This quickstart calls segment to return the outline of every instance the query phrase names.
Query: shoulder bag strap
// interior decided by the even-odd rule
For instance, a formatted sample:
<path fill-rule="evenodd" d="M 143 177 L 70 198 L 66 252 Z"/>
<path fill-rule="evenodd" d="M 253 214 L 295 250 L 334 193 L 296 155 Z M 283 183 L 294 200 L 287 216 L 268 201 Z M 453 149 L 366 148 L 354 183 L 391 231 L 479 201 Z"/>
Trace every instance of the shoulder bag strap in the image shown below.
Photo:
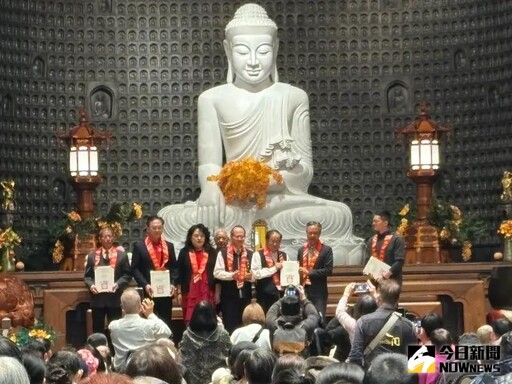
<path fill-rule="evenodd" d="M 370 354 L 384 337 L 385 337 L 386 333 L 392 328 L 401 316 L 401 315 L 396 312 L 392 312 L 387 321 L 384 325 L 380 331 L 364 350 L 364 355 L 366 356 Z"/>
<path fill-rule="evenodd" d="M 262 325 L 259 331 L 258 331 L 254 337 L 251 342 L 254 343 L 258 340 L 262 332 L 265 329 Z"/>

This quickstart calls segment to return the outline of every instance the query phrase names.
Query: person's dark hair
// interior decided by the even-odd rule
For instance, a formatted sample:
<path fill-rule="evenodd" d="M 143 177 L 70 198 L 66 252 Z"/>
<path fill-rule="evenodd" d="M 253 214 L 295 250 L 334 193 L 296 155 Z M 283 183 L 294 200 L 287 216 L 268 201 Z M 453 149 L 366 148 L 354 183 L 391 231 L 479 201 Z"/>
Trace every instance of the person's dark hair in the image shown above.
<path fill-rule="evenodd" d="M 382 211 L 379 211 L 374 214 L 375 216 L 379 216 L 383 221 L 387 221 L 389 227 L 391 224 L 391 215 L 389 211 L 385 210 L 380 210 Z"/>
<path fill-rule="evenodd" d="M 445 345 L 450 345 L 454 343 L 453 337 L 452 336 L 449 331 L 443 328 L 438 328 L 433 330 L 430 334 L 429 338 L 432 343 L 435 347 L 436 351 L 440 351 L 441 347 Z"/>
<path fill-rule="evenodd" d="M 0 335 L 0 356 L 3 356 L 12 357 L 16 359 L 21 362 L 22 360 L 22 354 L 20 350 L 16 344 L 6 337 Z"/>
<path fill-rule="evenodd" d="M 77 353 L 65 350 L 61 350 L 52 355 L 47 364 L 46 375 L 46 384 L 72 384 L 73 378 L 82 367 L 81 363 L 81 359 Z"/>
<path fill-rule="evenodd" d="M 473 332 L 466 332 L 459 336 L 458 340 L 458 344 L 461 345 L 469 345 L 467 346 L 474 345 L 481 345 L 480 339 L 479 338 L 477 334 Z"/>
<path fill-rule="evenodd" d="M 358 319 L 362 316 L 366 314 L 373 313 L 377 308 L 377 303 L 373 295 L 369 294 L 366 294 L 360 297 L 359 297 L 354 307 L 353 311 L 353 315 L 354 319 Z"/>
<path fill-rule="evenodd" d="M 273 229 L 268 231 L 267 230 L 265 237 L 266 241 L 268 242 L 270 238 L 273 234 L 275 234 L 279 235 L 280 239 L 282 239 L 282 234 L 277 230 Z"/>
<path fill-rule="evenodd" d="M 193 249 L 194 247 L 192 243 L 192 236 L 195 231 L 198 230 L 205 236 L 205 242 L 204 247 L 207 251 L 210 247 L 211 249 L 210 238 L 210 232 L 208 228 L 202 224 L 198 224 L 191 226 L 188 231 L 186 237 L 185 246 L 189 249 Z"/>
<path fill-rule="evenodd" d="M 503 360 L 512 357 L 512 331 L 509 331 L 501 336 L 500 349 L 501 347 L 501 359 Z"/>
<path fill-rule="evenodd" d="M 87 339 L 86 344 L 96 348 L 99 346 L 108 346 L 108 341 L 106 335 L 102 333 L 92 333 Z"/>
<path fill-rule="evenodd" d="M 355 364 L 343 362 L 344 363 L 334 363 L 327 366 L 320 371 L 315 380 L 315 384 L 327 384 L 343 382 L 343 383 L 358 384 L 362 383 L 364 376 L 364 370 L 359 366 Z"/>
<path fill-rule="evenodd" d="M 401 288 L 399 283 L 392 279 L 388 279 L 381 282 L 378 287 L 378 291 L 379 297 L 381 302 L 391 306 L 396 307 L 399 301 L 400 294 Z"/>
<path fill-rule="evenodd" d="M 251 350 L 251 351 L 257 348 L 258 348 L 257 345 L 251 342 L 247 341 L 241 341 L 231 346 L 228 356 L 227 360 L 228 364 L 228 368 L 232 371 L 233 371 L 237 356 L 239 355 L 241 351 L 246 350 Z"/>
<path fill-rule="evenodd" d="M 272 372 L 277 359 L 277 357 L 272 351 L 262 348 L 258 348 L 252 352 L 245 362 L 245 374 L 248 384 L 270 383 L 272 379 Z"/>
<path fill-rule="evenodd" d="M 125 368 L 124 373 L 133 378 L 139 376 L 151 376 L 162 380 L 170 384 L 181 384 L 182 378 L 177 364 L 170 354 L 166 347 L 156 344 L 150 344 L 135 351 Z"/>
<path fill-rule="evenodd" d="M 273 372 L 271 384 L 314 384 L 315 382 L 313 378 L 309 376 L 305 376 L 304 371 L 296 367 L 287 367 Z"/>
<path fill-rule="evenodd" d="M 492 323 L 492 327 L 495 334 L 499 337 L 511 330 L 511 323 L 508 319 L 504 318 L 500 318 L 502 319 L 497 319 Z"/>
<path fill-rule="evenodd" d="M 294 316 L 300 314 L 301 305 L 300 303 L 300 299 L 296 296 L 291 295 L 289 296 L 284 296 L 281 300 L 281 305 L 280 303 L 281 311 L 281 315 L 286 316 Z"/>
<path fill-rule="evenodd" d="M 42 358 L 37 355 L 33 353 L 28 353 L 23 355 L 23 365 L 30 379 L 30 384 L 42 384 L 45 378 L 46 368 L 45 364 Z"/>
<path fill-rule="evenodd" d="M 190 330 L 196 333 L 210 333 L 214 331 L 217 327 L 217 319 L 216 312 L 214 307 L 208 300 L 203 300 L 196 304 L 192 313 L 189 325 Z"/>
<path fill-rule="evenodd" d="M 233 365 L 233 369 L 231 373 L 236 380 L 241 380 L 245 375 L 245 363 L 248 358 L 252 352 L 253 350 L 254 349 L 250 349 L 246 350 L 243 350 L 239 352 Z"/>
<path fill-rule="evenodd" d="M 35 355 L 43 359 L 46 352 L 46 348 L 42 342 L 38 340 L 32 339 L 26 344 L 21 347 L 21 351 L 22 355 L 29 354 Z"/>
<path fill-rule="evenodd" d="M 306 369 L 306 362 L 304 358 L 298 355 L 294 354 L 285 354 L 277 359 L 276 363 L 273 370 L 272 376 L 274 381 L 274 376 L 278 374 L 279 372 L 284 370 L 291 369 L 299 371 L 303 375 Z M 293 376 L 290 372 L 290 377 Z"/>
<path fill-rule="evenodd" d="M 149 227 L 151 222 L 155 220 L 159 220 L 163 226 L 165 223 L 163 218 L 157 215 L 152 215 L 148 217 L 146 221 L 146 226 Z"/>
<path fill-rule="evenodd" d="M 310 221 L 306 223 L 306 229 L 312 226 L 318 227 L 320 230 L 321 233 L 322 229 L 322 224 L 320 222 L 316 221 Z"/>
<path fill-rule="evenodd" d="M 418 375 L 407 373 L 407 357 L 404 355 L 396 353 L 383 353 L 376 356 L 372 361 L 364 377 L 363 384 L 418 384 Z"/>
<path fill-rule="evenodd" d="M 427 337 L 430 339 L 431 335 L 432 332 L 437 329 L 443 327 L 443 317 L 436 313 L 427 313 L 421 320 L 421 326 L 424 330 Z"/>

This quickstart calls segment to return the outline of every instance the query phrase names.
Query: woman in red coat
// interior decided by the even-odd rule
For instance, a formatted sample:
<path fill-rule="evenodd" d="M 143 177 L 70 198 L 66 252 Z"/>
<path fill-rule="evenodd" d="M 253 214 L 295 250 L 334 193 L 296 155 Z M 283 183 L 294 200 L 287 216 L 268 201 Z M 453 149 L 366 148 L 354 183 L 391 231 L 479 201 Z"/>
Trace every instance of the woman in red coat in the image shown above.
<path fill-rule="evenodd" d="M 216 254 L 214 249 L 210 244 L 210 233 L 207 227 L 202 224 L 195 224 L 188 231 L 185 243 L 185 247 L 180 251 L 178 258 L 178 278 L 177 282 L 178 296 L 181 300 L 182 305 L 183 317 L 186 325 L 189 322 L 195 305 L 201 301 L 206 300 L 214 304 L 214 297 L 215 281 L 213 276 L 213 272 L 216 260 Z"/>

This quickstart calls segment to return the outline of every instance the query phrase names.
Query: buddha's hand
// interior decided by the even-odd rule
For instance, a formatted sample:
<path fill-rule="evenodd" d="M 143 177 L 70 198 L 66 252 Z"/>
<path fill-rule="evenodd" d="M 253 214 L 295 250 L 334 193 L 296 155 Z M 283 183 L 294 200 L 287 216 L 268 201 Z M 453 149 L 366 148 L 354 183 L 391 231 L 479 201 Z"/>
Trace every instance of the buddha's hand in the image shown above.
<path fill-rule="evenodd" d="M 224 225 L 225 211 L 225 199 L 217 183 L 212 182 L 208 182 L 202 190 L 198 200 L 197 221 L 210 228 L 215 228 Z"/>

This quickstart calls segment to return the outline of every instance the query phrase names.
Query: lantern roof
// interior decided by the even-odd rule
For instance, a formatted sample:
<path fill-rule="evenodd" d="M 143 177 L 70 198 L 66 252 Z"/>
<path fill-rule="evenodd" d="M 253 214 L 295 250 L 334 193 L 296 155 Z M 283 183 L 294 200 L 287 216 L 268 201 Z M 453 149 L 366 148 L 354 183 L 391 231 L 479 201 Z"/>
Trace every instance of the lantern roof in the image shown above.
<path fill-rule="evenodd" d="M 452 128 L 452 125 L 444 126 L 440 125 L 433 120 L 430 119 L 428 112 L 428 107 L 426 103 L 422 103 L 420 107 L 420 113 L 413 122 L 404 127 L 395 129 L 395 134 L 398 136 L 402 136 L 406 137 L 410 135 L 417 136 L 429 135 L 434 136 L 438 136 L 439 134 L 448 133 L 448 135 Z"/>
<path fill-rule="evenodd" d="M 105 142 L 106 142 L 108 146 L 112 133 L 110 132 L 99 132 L 94 126 L 89 123 L 87 114 L 84 108 L 80 107 L 80 115 L 79 124 L 64 132 L 58 132 L 56 137 L 60 140 L 65 142 L 69 145 L 90 145 L 88 146 L 96 145 L 100 145 Z"/>

